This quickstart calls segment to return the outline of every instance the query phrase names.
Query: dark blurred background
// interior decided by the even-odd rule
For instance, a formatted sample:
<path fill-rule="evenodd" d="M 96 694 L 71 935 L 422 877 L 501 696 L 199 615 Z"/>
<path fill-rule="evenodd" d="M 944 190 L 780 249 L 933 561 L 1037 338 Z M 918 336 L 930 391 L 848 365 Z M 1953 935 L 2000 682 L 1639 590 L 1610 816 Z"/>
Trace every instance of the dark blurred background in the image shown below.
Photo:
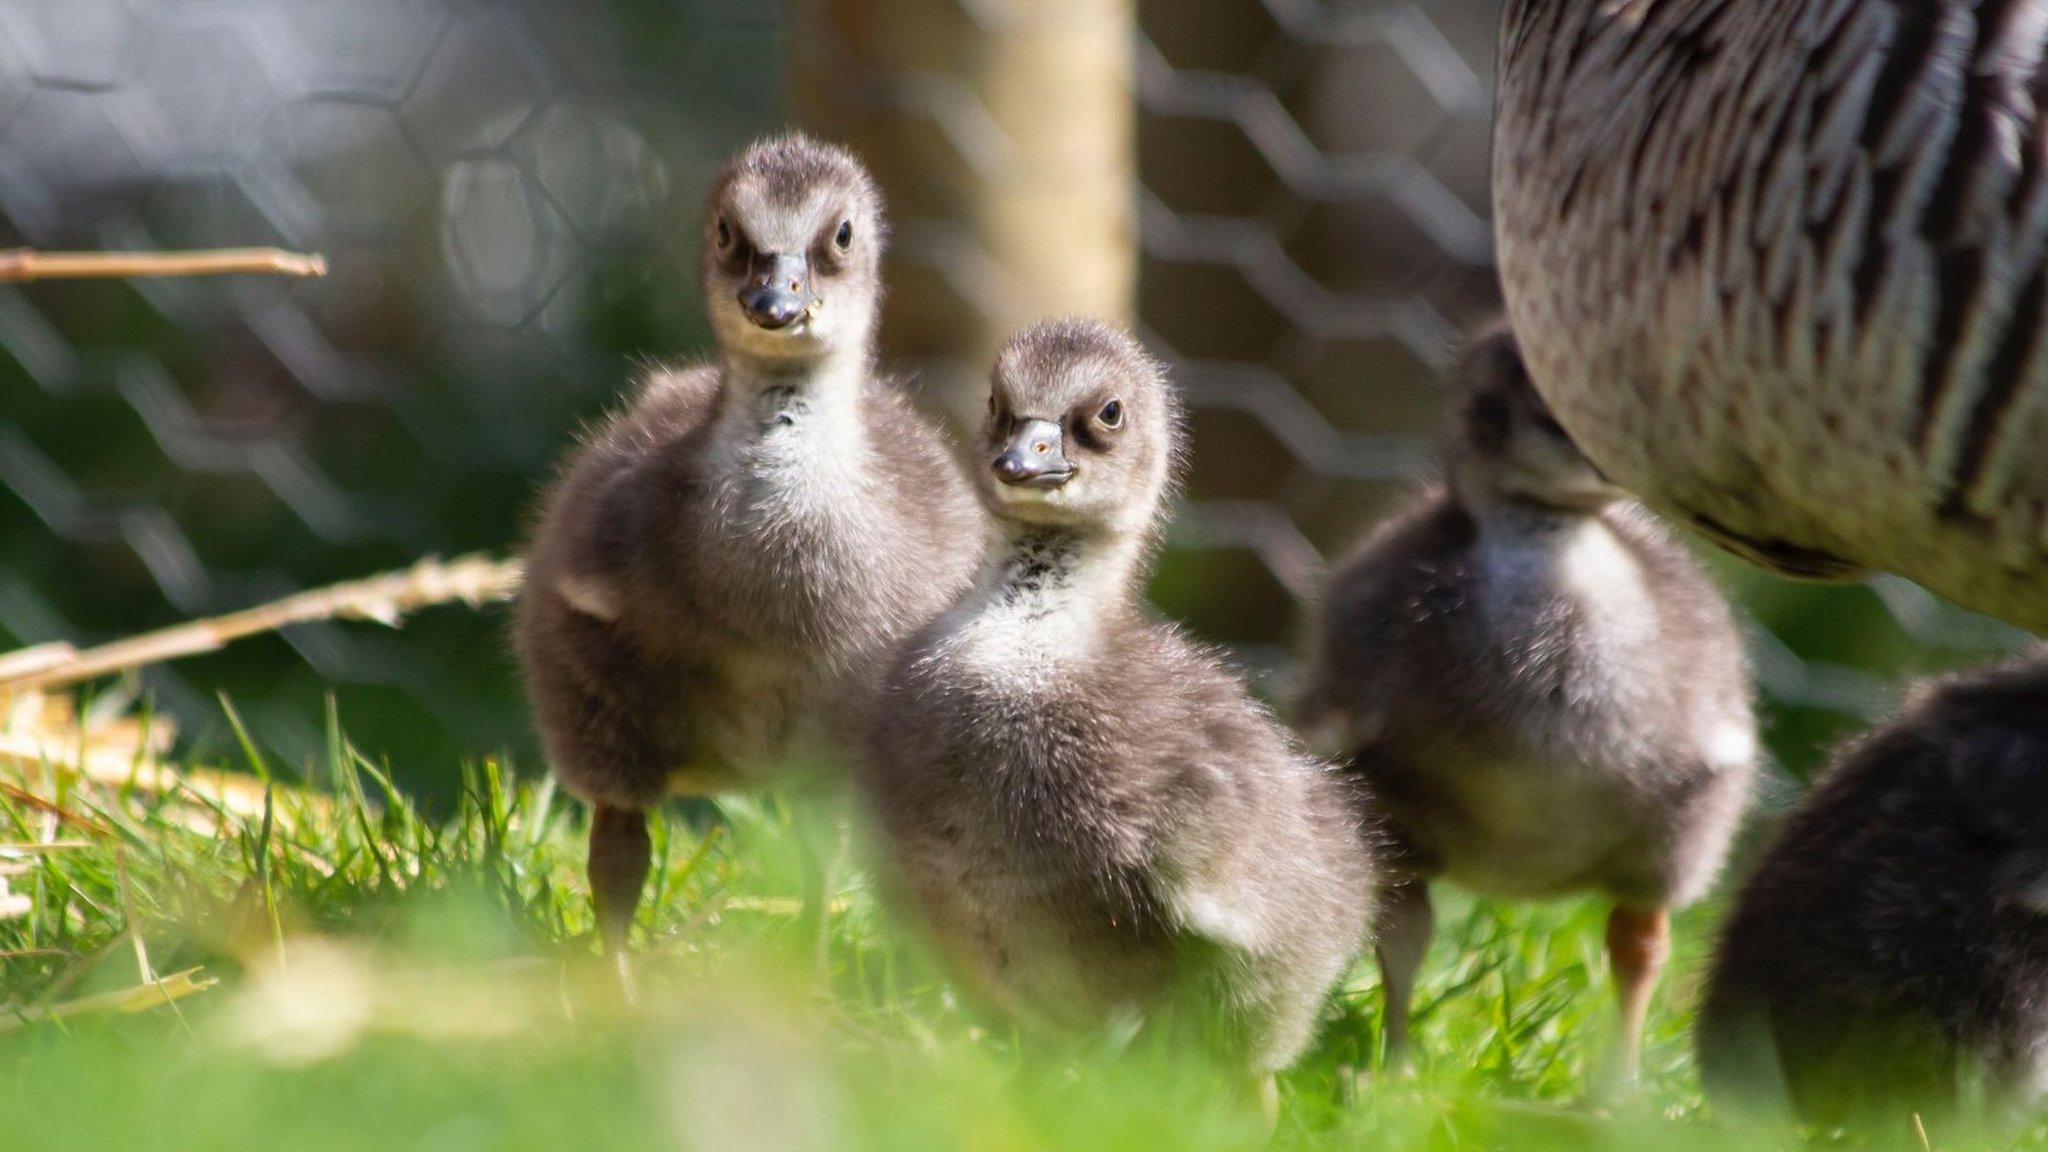
<path fill-rule="evenodd" d="M 0 642 L 99 641 L 440 554 L 514 547 L 523 509 L 578 425 L 613 401 L 637 360 L 701 353 L 707 342 L 693 287 L 697 215 L 705 184 L 722 157 L 758 134 L 798 124 L 854 144 L 888 185 L 897 224 L 887 348 L 934 409 L 965 411 L 994 338 L 1051 310 L 1121 314 L 1173 365 L 1194 409 L 1195 469 L 1154 597 L 1199 633 L 1231 645 L 1277 695 L 1321 567 L 1426 470 L 1442 378 L 1464 333 L 1495 309 L 1487 186 L 1494 1 L 1120 0 L 815 0 L 780 5 L 684 0 L 0 0 L 0 244 L 101 249 L 273 245 L 327 253 L 334 272 L 325 281 L 197 280 L 0 287 Z M 287 759 L 313 756 L 331 691 L 356 742 L 429 790 L 467 756 L 533 753 L 498 614 L 444 608 L 394 633 L 359 624 L 315 624 L 145 675 L 144 686 L 201 747 L 221 746 L 220 693 Z M 1775 750 L 1795 775 L 1807 772 L 1822 741 L 1886 708 L 1901 675 L 1981 659 L 2015 637 L 1896 580 L 1846 589 L 1795 588 L 1717 560 L 1752 624 Z"/>

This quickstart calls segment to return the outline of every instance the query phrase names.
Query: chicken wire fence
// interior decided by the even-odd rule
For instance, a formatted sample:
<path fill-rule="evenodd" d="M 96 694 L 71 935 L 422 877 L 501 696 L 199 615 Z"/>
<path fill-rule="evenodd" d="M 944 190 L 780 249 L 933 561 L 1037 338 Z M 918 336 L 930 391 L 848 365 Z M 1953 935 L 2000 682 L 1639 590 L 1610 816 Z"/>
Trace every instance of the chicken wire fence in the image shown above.
<path fill-rule="evenodd" d="M 424 554 L 508 547 L 535 486 L 577 423 L 612 399 L 635 357 L 700 352 L 709 342 L 694 295 L 696 217 L 710 172 L 735 147 L 782 124 L 783 13 L 719 0 L 0 0 L 0 242 L 44 247 L 147 248 L 270 244 L 328 253 L 332 276 L 303 284 L 248 279 L 0 287 L 0 630 L 19 642 L 95 641 L 409 561 Z M 1138 25 L 1140 327 L 1188 393 L 1197 463 L 1154 594 L 1161 605 L 1270 675 L 1279 691 L 1322 565 L 1427 468 L 1443 378 L 1462 334 L 1497 308 L 1486 201 L 1494 0 L 1319 4 L 1309 0 L 1145 0 Z M 351 734 L 414 773 L 527 740 L 500 619 L 455 611 L 424 615 L 403 634 L 316 623 L 193 665 L 147 673 L 149 693 L 200 733 L 216 724 L 224 692 L 270 745 L 306 757 L 322 746 L 320 695 L 335 692 Z M 1787 716 L 1851 717 L 1884 705 L 1894 669 L 2007 645 L 2011 636 L 1892 581 L 1866 591 L 1806 592 L 1745 578 L 1764 682 Z M 971 20 L 1003 20 L 1004 0 L 956 0 Z M 945 247 L 907 245 L 899 266 L 953 259 Z"/>

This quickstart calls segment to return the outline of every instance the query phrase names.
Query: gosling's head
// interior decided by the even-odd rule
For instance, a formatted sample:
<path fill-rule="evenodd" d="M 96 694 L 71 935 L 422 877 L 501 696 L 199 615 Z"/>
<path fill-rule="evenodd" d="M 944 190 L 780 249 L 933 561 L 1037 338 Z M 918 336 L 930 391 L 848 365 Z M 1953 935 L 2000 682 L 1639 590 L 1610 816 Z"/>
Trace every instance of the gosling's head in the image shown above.
<path fill-rule="evenodd" d="M 1564 511 L 1595 512 L 1623 496 L 1578 450 L 1532 385 L 1514 335 L 1503 326 L 1487 332 L 1469 349 L 1456 374 L 1453 385 L 1455 408 L 1445 452 L 1452 489 L 1469 506 L 1516 503 Z"/>
<path fill-rule="evenodd" d="M 866 169 L 849 152 L 796 134 L 758 142 L 733 159 L 713 184 L 705 216 L 701 281 L 714 332 L 727 353 L 779 364 L 811 362 L 845 352 L 863 352 L 871 342 L 878 309 L 884 226 L 880 193 Z"/>
<path fill-rule="evenodd" d="M 1017 524 L 1105 534 L 1142 534 L 1150 528 L 1172 475 L 1180 441 L 1180 408 L 1162 370 L 1127 333 L 1097 321 L 1072 319 L 1039 324 L 1016 335 L 1002 349 L 995 364 L 983 445 L 988 470 L 982 484 L 996 517 Z"/>

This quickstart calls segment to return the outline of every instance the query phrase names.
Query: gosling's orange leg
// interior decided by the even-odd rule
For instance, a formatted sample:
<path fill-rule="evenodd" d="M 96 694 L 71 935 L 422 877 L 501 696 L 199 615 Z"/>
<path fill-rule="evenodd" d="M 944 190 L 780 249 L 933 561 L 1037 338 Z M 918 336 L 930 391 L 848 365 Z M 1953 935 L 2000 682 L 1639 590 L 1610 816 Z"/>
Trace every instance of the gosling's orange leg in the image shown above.
<path fill-rule="evenodd" d="M 1642 1035 L 1652 997 L 1670 953 L 1669 914 L 1665 908 L 1640 909 L 1617 905 L 1610 914 L 1605 937 L 1619 1008 L 1614 1053 L 1608 1076 L 1610 1087 L 1633 1085 L 1639 1073 Z"/>

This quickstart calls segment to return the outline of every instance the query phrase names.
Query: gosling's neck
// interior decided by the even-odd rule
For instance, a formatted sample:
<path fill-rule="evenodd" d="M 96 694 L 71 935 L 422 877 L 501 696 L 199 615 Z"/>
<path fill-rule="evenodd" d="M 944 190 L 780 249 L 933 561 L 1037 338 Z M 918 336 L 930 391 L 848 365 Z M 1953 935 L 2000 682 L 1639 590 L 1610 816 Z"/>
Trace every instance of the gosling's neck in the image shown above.
<path fill-rule="evenodd" d="M 865 431 L 860 416 L 860 402 L 871 368 L 866 348 L 804 360 L 772 360 L 730 353 L 721 359 L 726 386 L 713 436 L 728 449 L 747 449 L 769 441 L 820 434 L 842 449 L 858 450 L 865 444 Z"/>
<path fill-rule="evenodd" d="M 1494 539 L 1548 539 L 1572 534 L 1595 520 L 1598 513 L 1524 500 L 1495 500 L 1463 505 L 1477 526 L 1482 537 Z"/>
<path fill-rule="evenodd" d="M 859 428 L 860 397 L 870 374 L 866 347 L 801 361 L 779 361 L 729 353 L 720 359 L 725 375 L 725 401 L 719 413 L 719 433 L 751 442 L 803 421 Z"/>
<path fill-rule="evenodd" d="M 1475 524 L 1478 573 L 1486 590 L 1480 599 L 1503 633 L 1521 633 L 1561 595 L 1586 608 L 1583 643 L 1610 642 L 1623 652 L 1633 643 L 1650 643 L 1657 614 L 1648 575 L 1640 559 L 1602 514 L 1614 502 L 1554 501 L 1517 493 L 1463 504 Z"/>
<path fill-rule="evenodd" d="M 1551 498 L 1537 486 L 1515 482 L 1513 477 L 1467 470 L 1455 470 L 1447 486 L 1452 500 L 1470 517 L 1482 536 L 1538 538 L 1573 532 L 1599 519 L 1607 504 Z"/>
<path fill-rule="evenodd" d="M 989 607 L 1012 607 L 1035 618 L 1065 613 L 1093 614 L 1106 609 L 1121 609 L 1134 600 L 1140 542 L 1117 534 L 1073 531 L 1002 521 L 999 536 L 979 582 Z"/>
<path fill-rule="evenodd" d="M 1138 601 L 1142 540 L 1109 533 L 1080 532 L 1003 521 L 974 587 L 947 621 L 946 629 L 970 665 L 984 666 L 999 687 L 1007 681 L 1022 693 L 1040 690 L 1052 682 L 1060 668 L 1091 656 L 1098 648 L 1109 625 L 1132 610 Z"/>

